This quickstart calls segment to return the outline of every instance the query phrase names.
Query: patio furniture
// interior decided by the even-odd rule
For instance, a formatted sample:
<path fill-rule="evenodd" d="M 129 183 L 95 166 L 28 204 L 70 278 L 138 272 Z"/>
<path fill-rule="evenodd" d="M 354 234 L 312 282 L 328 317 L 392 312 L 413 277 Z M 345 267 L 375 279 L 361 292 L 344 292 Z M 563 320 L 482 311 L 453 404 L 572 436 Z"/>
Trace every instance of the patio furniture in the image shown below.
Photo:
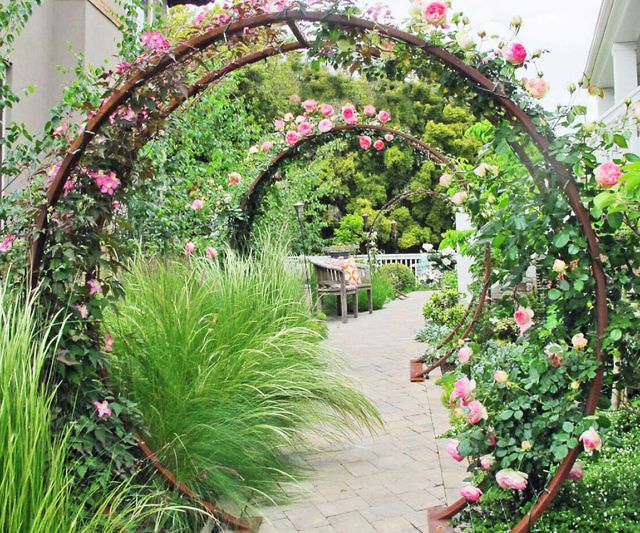
<path fill-rule="evenodd" d="M 322 312 L 322 301 L 324 296 L 337 296 L 337 307 L 343 323 L 347 322 L 348 315 L 347 306 L 347 295 L 353 295 L 353 310 L 354 318 L 358 318 L 358 292 L 363 290 L 367 292 L 369 314 L 373 312 L 372 299 L 372 290 L 370 269 L 368 265 L 356 264 L 360 278 L 360 283 L 356 285 L 348 283 L 347 273 L 340 264 L 333 260 L 326 258 L 310 257 L 309 261 L 314 267 L 318 298 L 317 302 L 318 310 Z"/>

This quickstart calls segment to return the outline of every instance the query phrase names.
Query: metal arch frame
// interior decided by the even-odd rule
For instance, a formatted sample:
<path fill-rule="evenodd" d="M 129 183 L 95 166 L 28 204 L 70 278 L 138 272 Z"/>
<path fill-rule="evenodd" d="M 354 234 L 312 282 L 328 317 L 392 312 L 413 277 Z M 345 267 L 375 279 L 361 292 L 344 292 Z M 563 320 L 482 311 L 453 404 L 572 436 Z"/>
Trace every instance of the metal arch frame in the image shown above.
<path fill-rule="evenodd" d="M 224 27 L 217 27 L 189 39 L 176 46 L 173 50 L 127 80 L 119 89 L 115 89 L 88 124 L 82 134 L 73 142 L 49 188 L 46 201 L 39 209 L 35 224 L 36 234 L 29 249 L 29 267 L 32 287 L 37 282 L 43 257 L 49 208 L 55 206 L 61 195 L 65 182 L 99 129 L 135 89 L 177 62 L 181 62 L 194 53 L 230 36 L 241 34 L 245 28 L 249 29 L 280 24 L 294 24 L 300 21 L 374 32 L 383 37 L 406 44 L 437 60 L 458 74 L 476 89 L 490 94 L 498 106 L 513 120 L 519 124 L 543 156 L 550 169 L 554 171 L 587 241 L 591 270 L 595 285 L 596 359 L 601 363 L 591 384 L 586 400 L 585 414 L 590 415 L 594 413 L 600 396 L 604 377 L 604 356 L 602 350 L 602 339 L 608 324 L 607 285 L 597 237 L 590 221 L 589 213 L 583 205 L 577 186 L 569 169 L 550 154 L 550 141 L 537 128 L 526 112 L 504 94 L 497 84 L 453 54 L 440 47 L 428 43 L 419 37 L 387 25 L 383 25 L 357 17 L 335 14 L 322 11 L 308 11 L 297 9 L 274 13 L 268 13 L 238 20 Z M 563 460 L 546 490 L 536 501 L 530 510 L 511 531 L 514 533 L 527 532 L 555 498 L 582 448 L 577 445 Z M 465 503 L 460 500 L 448 508 L 433 515 L 434 519 L 447 519 L 459 512 Z"/>

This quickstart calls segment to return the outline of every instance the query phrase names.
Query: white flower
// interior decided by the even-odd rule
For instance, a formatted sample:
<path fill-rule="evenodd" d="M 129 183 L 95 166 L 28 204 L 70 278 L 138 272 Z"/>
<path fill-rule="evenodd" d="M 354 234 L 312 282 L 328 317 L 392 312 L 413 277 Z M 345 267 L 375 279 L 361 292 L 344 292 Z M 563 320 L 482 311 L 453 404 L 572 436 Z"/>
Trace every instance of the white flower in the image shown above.
<path fill-rule="evenodd" d="M 460 30 L 456 36 L 456 40 L 461 49 L 465 50 L 469 50 L 475 47 L 475 42 L 473 37 L 471 33 L 465 30 Z"/>

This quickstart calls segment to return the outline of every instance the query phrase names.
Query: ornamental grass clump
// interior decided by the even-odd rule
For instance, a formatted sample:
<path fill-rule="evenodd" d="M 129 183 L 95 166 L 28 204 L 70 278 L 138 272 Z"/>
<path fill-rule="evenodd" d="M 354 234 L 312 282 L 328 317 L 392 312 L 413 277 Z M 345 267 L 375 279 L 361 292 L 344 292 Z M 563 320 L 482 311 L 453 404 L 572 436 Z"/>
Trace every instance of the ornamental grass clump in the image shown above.
<path fill-rule="evenodd" d="M 300 274 L 285 267 L 285 248 L 276 242 L 262 242 L 257 251 L 243 257 L 227 251 L 224 261 L 191 259 L 189 266 L 184 261 L 156 259 L 150 263 L 141 258 L 134 262 L 124 280 L 126 297 L 116 312 L 107 317 L 106 326 L 114 340 L 112 376 L 115 387 L 135 401 L 144 417 L 140 424 L 147 442 L 170 469 L 201 496 L 236 511 L 268 501 L 279 502 L 287 499 L 281 483 L 299 479 L 303 473 L 292 452 L 308 449 L 313 435 L 336 439 L 358 428 L 369 428 L 379 420 L 374 408 L 343 376 L 342 369 L 322 341 L 323 328 L 313 317 Z"/>

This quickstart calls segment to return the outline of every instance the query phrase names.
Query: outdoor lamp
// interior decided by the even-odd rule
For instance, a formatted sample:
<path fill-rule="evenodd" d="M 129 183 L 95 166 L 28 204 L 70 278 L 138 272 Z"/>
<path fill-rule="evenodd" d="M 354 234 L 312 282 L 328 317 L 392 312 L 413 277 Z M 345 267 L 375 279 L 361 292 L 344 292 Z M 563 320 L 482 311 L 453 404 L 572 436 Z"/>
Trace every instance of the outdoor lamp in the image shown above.
<path fill-rule="evenodd" d="M 301 225 L 301 227 L 304 223 L 303 216 L 304 203 L 302 202 L 298 202 L 294 204 L 294 207 L 296 211 L 297 217 Z"/>
<path fill-rule="evenodd" d="M 396 234 L 397 230 L 397 221 L 393 220 L 391 222 L 391 230 L 394 235 Z"/>
<path fill-rule="evenodd" d="M 369 214 L 367 213 L 363 213 L 362 215 L 364 231 L 366 232 L 368 229 L 368 222 Z"/>

